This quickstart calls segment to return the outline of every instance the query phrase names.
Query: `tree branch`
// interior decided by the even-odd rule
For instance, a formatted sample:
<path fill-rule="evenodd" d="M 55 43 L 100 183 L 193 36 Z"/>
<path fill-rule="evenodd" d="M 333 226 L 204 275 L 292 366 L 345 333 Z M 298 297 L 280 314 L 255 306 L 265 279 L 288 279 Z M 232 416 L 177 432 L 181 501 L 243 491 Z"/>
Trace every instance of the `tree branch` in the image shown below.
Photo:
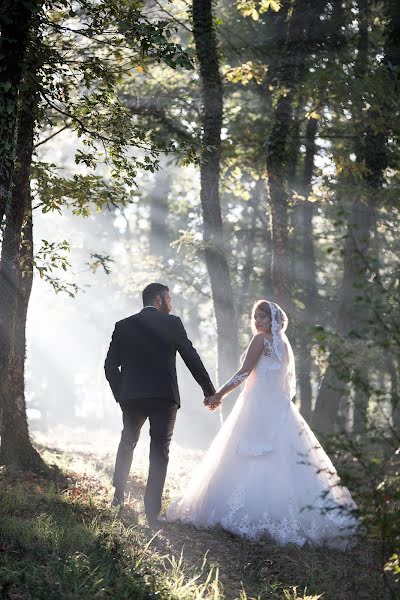
<path fill-rule="evenodd" d="M 69 128 L 71 125 L 71 123 L 69 123 L 64 126 L 57 131 L 52 134 L 43 140 L 34 145 L 34 149 L 35 149 L 49 141 L 65 130 Z"/>
<path fill-rule="evenodd" d="M 166 126 L 170 131 L 185 139 L 186 141 L 195 142 L 195 137 L 190 132 L 178 123 L 168 116 L 165 110 L 159 108 L 155 105 L 148 103 L 141 103 L 132 99 L 132 97 L 128 97 L 125 106 L 131 113 L 136 115 L 154 117 L 159 120 L 159 122 Z"/>

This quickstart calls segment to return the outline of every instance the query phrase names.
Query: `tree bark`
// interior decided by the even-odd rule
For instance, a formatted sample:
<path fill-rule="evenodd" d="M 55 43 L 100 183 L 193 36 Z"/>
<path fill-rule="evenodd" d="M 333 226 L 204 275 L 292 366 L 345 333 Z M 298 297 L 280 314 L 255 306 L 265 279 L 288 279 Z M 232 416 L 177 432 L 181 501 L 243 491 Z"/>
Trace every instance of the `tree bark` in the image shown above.
<path fill-rule="evenodd" d="M 21 0 L 7 0 L 2 3 L 0 14 L 0 113 L 0 225 L 10 208 L 11 198 L 11 185 L 14 163 L 17 124 L 18 108 L 18 96 L 23 75 L 25 59 L 29 41 L 29 32 L 34 13 L 40 5 L 40 1 L 25 2 Z M 4 352 L 0 351 L 0 369 L 3 369 Z"/>
<path fill-rule="evenodd" d="M 154 187 L 150 194 L 150 248 L 150 252 L 155 255 L 166 257 L 169 252 L 168 212 L 169 214 L 168 200 L 168 196 L 171 186 L 171 175 L 166 171 L 161 171 L 156 174 L 156 179 Z"/>
<path fill-rule="evenodd" d="M 344 266 L 341 298 L 338 311 L 337 332 L 343 337 L 356 334 L 359 338 L 365 336 L 369 311 L 360 291 L 367 284 L 365 259 L 369 250 L 372 227 L 375 221 L 375 207 L 377 192 L 382 184 L 383 172 L 387 165 L 387 156 L 386 151 L 387 133 L 376 129 L 373 125 L 375 107 L 372 107 L 367 115 L 357 108 L 357 103 L 353 102 L 354 109 L 353 118 L 356 125 L 359 129 L 354 148 L 357 161 L 365 172 L 362 183 L 364 189 L 352 203 L 348 218 L 347 233 L 343 253 Z M 348 383 L 351 377 L 351 369 L 341 356 L 343 350 L 339 347 L 331 352 L 326 371 L 317 398 L 313 419 L 314 428 L 329 434 L 334 431 L 340 403 L 344 398 Z M 360 0 L 358 4 L 360 13 L 359 38 L 357 60 L 355 67 L 355 77 L 361 80 L 364 76 L 368 65 L 368 7 L 365 0 Z M 356 429 L 360 432 L 365 431 L 368 409 L 368 399 L 360 388 L 358 393 L 356 389 Z"/>
<path fill-rule="evenodd" d="M 389 100 L 396 105 L 391 109 L 390 104 L 387 109 L 389 114 L 396 120 L 398 119 L 398 98 L 400 91 L 400 78 L 399 74 L 400 58 L 400 3 L 396 0 L 387 0 L 386 7 L 386 12 L 388 19 L 386 31 L 385 54 L 384 61 L 393 85 L 393 94 L 389 95 Z M 388 369 L 391 385 L 392 425 L 394 430 L 399 438 L 400 426 L 400 397 L 399 362 L 391 355 L 388 360 Z"/>
<path fill-rule="evenodd" d="M 353 409 L 353 433 L 357 435 L 361 435 L 365 433 L 367 429 L 368 419 L 369 398 L 364 385 L 368 383 L 369 375 L 367 369 L 360 369 L 353 373 L 352 377 L 359 380 L 358 384 L 356 380 L 356 385 L 354 390 Z"/>
<path fill-rule="evenodd" d="M 262 238 L 266 253 L 264 268 L 262 273 L 261 282 L 262 294 L 264 298 L 272 297 L 272 239 L 271 224 L 270 205 L 267 186 L 263 178 L 259 181 L 262 182 L 263 188 L 261 192 L 261 196 L 262 202 L 255 209 L 258 219 L 262 226 Z"/>
<path fill-rule="evenodd" d="M 270 202 L 272 230 L 272 277 L 273 293 L 276 300 L 284 306 L 287 311 L 292 312 L 292 287 L 290 273 L 290 264 L 288 226 L 288 212 L 289 198 L 288 181 L 293 154 L 290 147 L 291 137 L 293 126 L 293 104 L 296 92 L 304 78 L 306 71 L 306 55 L 313 48 L 315 24 L 324 8 L 326 2 L 320 0 L 311 7 L 306 0 L 295 0 L 288 26 L 286 42 L 282 52 L 279 82 L 282 90 L 273 115 L 271 129 L 266 146 L 266 164 Z"/>
<path fill-rule="evenodd" d="M 24 209 L 23 201 L 15 195 L 11 195 L 11 184 L 13 176 L 18 116 L 18 100 L 29 42 L 29 34 L 34 12 L 39 7 L 39 2 L 26 3 L 21 0 L 4 2 L 0 14 L 0 88 L 1 92 L 0 107 L 0 228 L 4 226 L 3 220 L 6 216 L 6 226 L 3 232 L 0 272 L 0 287 L 1 291 L 0 318 L 0 425 L 2 421 L 4 380 L 8 369 L 13 341 L 17 300 L 18 264 L 11 259 L 13 255 L 18 256 Z"/>
<path fill-rule="evenodd" d="M 4 319 L 2 332 L 7 343 L 8 357 L 6 367 L 0 374 L 0 391 L 2 399 L 0 462 L 7 465 L 12 465 L 28 470 L 44 468 L 44 464 L 38 453 L 32 446 L 28 429 L 24 390 L 24 372 L 27 310 L 32 286 L 33 267 L 32 220 L 30 180 L 34 131 L 37 112 L 38 94 L 31 89 L 25 89 L 20 98 L 20 110 L 16 151 L 17 159 L 12 182 L 12 209 L 7 218 L 1 258 L 2 293 L 1 304 L 1 314 Z M 26 223 L 22 229 L 24 218 Z"/>
<path fill-rule="evenodd" d="M 301 167 L 301 154 L 300 150 L 301 142 L 301 121 L 304 116 L 304 104 L 301 95 L 295 99 L 295 105 L 289 139 L 288 164 L 286 178 L 288 201 L 288 229 L 291 233 L 288 237 L 288 246 L 286 251 L 289 256 L 290 269 L 289 274 L 293 289 L 298 287 L 296 280 L 302 258 L 301 253 L 297 251 L 300 244 L 301 234 L 300 207 L 298 200 L 295 197 L 300 187 L 299 175 Z M 297 324 L 299 313 L 296 306 L 293 306 L 293 311 L 292 322 L 296 321 L 296 337 L 298 336 L 297 331 Z"/>
<path fill-rule="evenodd" d="M 362 303 L 359 298 L 360 288 L 365 282 L 365 263 L 363 258 L 368 250 L 372 221 L 370 204 L 365 205 L 357 199 L 353 203 L 349 217 L 343 255 L 344 267 L 341 297 L 338 313 L 337 330 L 340 336 L 347 337 L 352 334 L 361 335 L 364 325 L 362 317 L 363 310 Z M 340 403 L 343 399 L 351 374 L 351 369 L 343 355 L 343 347 L 339 346 L 331 351 L 329 362 L 320 387 L 313 417 L 313 425 L 318 430 L 327 433 L 333 433 Z"/>
<path fill-rule="evenodd" d="M 256 234 L 258 214 L 264 187 L 264 183 L 260 178 L 256 183 L 252 191 L 252 196 L 248 204 L 251 209 L 251 222 L 243 242 L 243 248 L 245 252 L 245 259 L 241 273 L 240 294 L 239 292 L 240 304 L 242 306 L 248 306 L 251 301 L 249 295 L 249 291 L 251 279 L 251 275 L 254 269 L 254 242 Z"/>
<path fill-rule="evenodd" d="M 395 432 L 400 436 L 400 391 L 399 370 L 398 365 L 392 355 L 390 355 L 387 360 L 387 367 L 390 379 L 391 407 L 392 426 Z"/>
<path fill-rule="evenodd" d="M 20 270 L 19 275 L 20 281 L 18 299 L 14 349 L 11 354 L 9 369 L 5 383 L 6 387 L 3 394 L 5 398 L 1 431 L 0 463 L 15 466 L 23 470 L 45 470 L 46 466 L 39 454 L 33 447 L 29 435 L 26 411 L 25 392 L 25 364 L 26 342 L 26 329 L 27 311 L 32 287 L 33 275 L 33 254 L 32 215 L 30 210 L 23 229 L 23 238 L 20 253 Z M 28 197 L 30 202 L 30 190 L 28 190 Z"/>
<path fill-rule="evenodd" d="M 287 191 L 285 187 L 286 146 L 290 128 L 290 123 L 292 116 L 292 94 L 287 94 L 278 101 L 278 105 L 274 114 L 274 125 L 268 141 L 267 152 L 267 168 L 272 230 L 272 271 L 271 275 L 274 299 L 290 312 L 291 306 L 291 290 L 289 256 L 287 250 L 289 245 L 288 228 L 288 202 Z"/>
<path fill-rule="evenodd" d="M 212 20 L 212 0 L 193 0 L 193 30 L 197 56 L 200 68 L 203 108 L 202 114 L 203 134 L 203 146 L 200 166 L 201 188 L 201 203 L 204 227 L 205 259 L 209 276 L 216 320 L 218 340 L 218 382 L 221 383 L 230 377 L 237 366 L 238 348 L 237 322 L 233 299 L 233 293 L 224 243 L 219 188 L 221 149 L 221 133 L 223 110 L 223 91 L 219 68 L 216 38 Z"/>
<path fill-rule="evenodd" d="M 3 240 L 0 267 L 0 286 L 2 294 L 0 300 L 0 329 L 1 333 L 0 344 L 0 425 L 4 419 L 5 407 L 7 400 L 6 391 L 8 387 L 7 380 L 10 368 L 10 361 L 13 349 L 18 298 L 19 276 L 19 258 L 21 239 L 21 233 L 25 211 L 25 198 L 14 189 L 12 195 L 13 207 L 7 217 Z M 18 185 L 19 174 L 14 173 L 15 186 Z"/>
<path fill-rule="evenodd" d="M 383 173 L 389 162 L 387 154 L 387 148 L 388 131 L 398 114 L 398 105 L 399 83 L 398 68 L 400 64 L 400 5 L 393 0 L 389 0 L 385 7 L 388 18 L 388 22 L 386 26 L 384 64 L 393 86 L 392 92 L 388 92 L 388 99 L 383 101 L 383 106 L 377 109 L 373 106 L 366 118 L 367 125 L 364 136 L 364 143 L 359 143 L 356 151 L 360 164 L 365 164 L 366 168 L 365 183 L 368 190 L 368 202 L 371 214 L 371 234 L 377 230 L 375 200 L 383 183 Z M 363 365 L 353 372 L 352 378 L 356 380 L 354 401 L 353 432 L 360 435 L 364 434 L 368 427 L 368 412 L 369 406 L 368 387 L 369 371 L 367 365 Z M 388 370 L 391 383 L 392 407 L 392 422 L 395 430 L 399 431 L 398 382 L 394 370 L 393 360 L 388 360 Z M 365 14 L 363 28 L 365 41 L 363 46 L 367 46 L 368 35 L 366 31 L 368 23 L 366 18 L 368 6 L 365 0 L 360 0 L 359 4 L 360 12 Z M 365 322 L 371 317 L 370 307 L 363 305 L 358 317 Z M 385 131 L 378 130 L 374 126 L 374 118 L 382 119 L 382 114 L 386 115 Z M 379 264 L 379 251 L 375 243 L 369 253 L 373 259 L 374 263 Z M 366 335 L 368 332 L 367 327 L 364 327 Z"/>
<path fill-rule="evenodd" d="M 311 4 L 303 0 L 294 0 L 284 48 L 281 59 L 281 69 L 279 81 L 282 91 L 273 114 L 271 131 L 267 142 L 266 162 L 270 203 L 272 230 L 272 279 L 273 297 L 293 316 L 298 312 L 293 304 L 292 287 L 298 262 L 296 249 L 288 234 L 289 212 L 289 204 L 293 188 L 297 187 L 297 169 L 300 140 L 300 114 L 293 118 L 294 102 L 307 71 L 307 56 L 321 42 L 318 27 L 321 23 L 319 17 L 327 3 L 323 0 Z M 311 414 L 311 344 L 304 348 L 302 343 L 298 366 L 299 380 L 302 402 L 302 409 L 307 419 Z M 301 193 L 309 194 L 315 148 L 315 130 L 313 143 L 311 147 L 311 172 L 308 172 L 310 164 L 310 149 L 309 147 L 304 169 Z M 315 263 L 313 252 L 312 232 L 306 248 L 311 262 L 310 270 L 314 269 L 314 284 L 315 282 Z M 306 329 L 300 318 L 295 318 L 296 338 L 301 334 L 306 338 Z M 306 213 L 302 216 L 306 220 L 307 230 L 312 229 L 312 218 Z M 301 98 L 298 102 L 298 112 L 301 111 Z M 302 223 L 295 222 L 295 232 L 297 224 L 302 230 Z M 298 212 L 293 217 L 300 216 Z M 301 257 L 306 261 L 306 255 Z"/>
<path fill-rule="evenodd" d="M 306 151 L 304 159 L 303 172 L 299 193 L 303 196 L 300 206 L 301 254 L 301 270 L 298 275 L 300 287 L 302 291 L 301 297 L 305 308 L 301 322 L 302 338 L 302 348 L 299 354 L 299 384 L 301 404 L 301 414 L 307 421 L 311 421 L 312 409 L 312 389 L 311 384 L 312 362 L 311 354 L 312 346 L 311 336 L 309 328 L 315 322 L 316 316 L 318 291 L 317 291 L 313 225 L 314 203 L 309 201 L 314 165 L 314 159 L 316 151 L 316 139 L 318 124 L 318 119 L 310 118 L 307 122 L 305 137 L 305 143 Z"/>
<path fill-rule="evenodd" d="M 387 0 L 386 3 L 385 9 L 388 19 L 388 23 L 386 28 L 385 55 L 384 61 L 389 70 L 398 90 L 399 80 L 398 70 L 396 73 L 396 69 L 400 64 L 400 3 L 396 0 Z M 393 98 L 396 103 L 397 99 Z"/>

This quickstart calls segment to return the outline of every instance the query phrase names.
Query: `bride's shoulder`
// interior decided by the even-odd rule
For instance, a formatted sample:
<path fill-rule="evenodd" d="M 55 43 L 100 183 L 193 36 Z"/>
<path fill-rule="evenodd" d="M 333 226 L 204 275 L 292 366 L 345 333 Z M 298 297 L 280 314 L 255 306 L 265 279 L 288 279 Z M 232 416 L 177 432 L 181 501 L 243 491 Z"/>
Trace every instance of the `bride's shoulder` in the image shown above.
<path fill-rule="evenodd" d="M 244 370 L 249 370 L 251 371 L 264 349 L 264 339 L 262 334 L 258 333 L 253 336 L 253 337 L 248 346 L 247 349 L 241 359 L 244 360 L 244 365 L 248 362 L 247 367 L 249 367 Z"/>
<path fill-rule="evenodd" d="M 265 341 L 265 337 L 263 333 L 256 333 L 253 337 L 250 343 L 250 345 L 258 346 L 262 347 L 264 345 Z"/>
<path fill-rule="evenodd" d="M 259 333 L 254 334 L 252 341 L 256 341 L 259 343 L 263 343 L 263 344 L 267 341 L 272 342 L 272 335 L 261 332 Z"/>

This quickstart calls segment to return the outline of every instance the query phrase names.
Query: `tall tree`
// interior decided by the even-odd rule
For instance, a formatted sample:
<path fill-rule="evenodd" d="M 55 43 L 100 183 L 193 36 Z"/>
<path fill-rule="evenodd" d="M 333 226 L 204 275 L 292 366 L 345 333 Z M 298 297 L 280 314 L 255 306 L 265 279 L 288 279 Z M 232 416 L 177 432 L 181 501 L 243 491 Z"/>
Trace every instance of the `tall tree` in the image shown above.
<path fill-rule="evenodd" d="M 354 68 L 356 87 L 352 99 L 352 119 L 355 132 L 353 149 L 361 176 L 357 182 L 350 176 L 348 186 L 352 191 L 353 198 L 348 211 L 347 231 L 343 251 L 343 278 L 337 320 L 337 331 L 342 338 L 351 337 L 357 340 L 368 337 L 368 321 L 370 314 L 367 289 L 368 257 L 377 207 L 377 199 L 384 180 L 384 172 L 388 164 L 387 142 L 392 118 L 391 114 L 394 107 L 378 94 L 369 100 L 368 111 L 364 107 L 364 97 L 357 97 L 360 81 L 366 80 L 368 74 L 369 56 L 369 31 L 370 17 L 368 1 L 358 0 L 359 26 L 357 56 Z M 319 431 L 333 432 L 337 418 L 340 402 L 345 400 L 347 385 L 353 376 L 355 387 L 354 424 L 356 433 L 362 433 L 367 428 L 368 398 L 368 372 L 363 366 L 352 368 L 348 360 L 343 360 L 344 349 L 343 345 L 332 352 L 318 394 L 313 419 L 314 425 Z M 391 51 L 391 44 L 387 42 L 384 63 L 378 69 L 379 76 L 386 79 L 388 66 L 387 53 Z M 396 11 L 390 15 L 385 37 L 390 40 L 390 32 L 394 26 L 393 15 Z"/>
<path fill-rule="evenodd" d="M 219 189 L 220 179 L 221 145 L 221 132 L 223 113 L 223 91 L 220 73 L 216 39 L 213 23 L 212 0 L 193 0 L 192 8 L 194 37 L 201 78 L 203 107 L 202 111 L 203 143 L 200 167 L 201 189 L 201 201 L 204 229 L 205 258 L 210 281 L 218 335 L 218 380 L 220 384 L 228 378 L 236 366 L 238 349 L 237 326 L 231 281 L 224 241 Z"/>
<path fill-rule="evenodd" d="M 16 134 L 18 111 L 18 98 L 20 86 L 23 77 L 26 55 L 29 43 L 30 28 L 35 14 L 42 4 L 41 0 L 32 0 L 27 2 L 22 0 L 6 0 L 2 2 L 0 13 L 0 89 L 1 93 L 0 100 L 0 226 L 5 214 L 10 210 L 11 192 L 11 183 L 14 164 Z M 0 361 L 1 356 L 5 353 L 0 352 Z"/>
<path fill-rule="evenodd" d="M 370 207 L 364 203 L 362 198 L 356 197 L 353 201 L 348 214 L 347 232 L 343 252 L 343 279 L 337 317 L 337 330 L 340 336 L 346 337 L 351 333 L 353 326 L 357 328 L 356 317 L 357 305 L 356 298 L 359 294 L 358 290 L 365 274 L 365 265 L 363 261 L 363 256 L 368 250 L 371 225 L 371 217 Z M 313 424 L 316 429 L 329 433 L 334 431 L 337 420 L 340 403 L 345 401 L 347 386 L 350 376 L 350 372 L 342 358 L 344 354 L 344 347 L 339 347 L 331 352 L 327 368 L 320 386 L 316 402 L 313 418 Z M 363 81 L 368 71 L 368 19 L 365 1 L 361 0 L 359 4 L 359 23 L 357 56 L 354 67 L 354 76 L 357 81 Z M 357 138 L 363 139 L 363 120 L 361 114 L 360 100 L 356 93 L 352 98 L 353 103 L 352 118 Z M 362 162 L 364 158 L 360 141 L 356 142 L 358 160 Z M 346 179 L 346 187 L 356 184 L 349 175 Z M 345 204 L 346 198 L 337 197 L 338 201 Z"/>
<path fill-rule="evenodd" d="M 272 230 L 272 281 L 274 297 L 290 311 L 292 307 L 292 291 L 291 287 L 288 227 L 288 215 L 290 195 L 289 181 L 297 155 L 296 150 L 292 144 L 296 135 L 296 125 L 293 116 L 295 98 L 306 75 L 306 58 L 320 42 L 321 35 L 317 26 L 326 4 L 325 0 L 319 0 L 311 5 L 305 0 L 294 0 L 289 14 L 286 38 L 281 55 L 280 65 L 277 78 L 279 87 L 278 96 L 266 145 L 266 164 L 270 202 Z"/>
<path fill-rule="evenodd" d="M 150 210 L 150 237 L 149 241 L 151 253 L 157 255 L 165 257 L 169 250 L 168 214 L 169 213 L 168 198 L 171 186 L 171 177 L 167 167 L 156 174 L 155 184 L 149 194 Z"/>
<path fill-rule="evenodd" d="M 8 310 L 7 336 L 11 347 L 9 351 L 9 363 L 2 373 L 0 379 L 2 403 L 3 408 L 1 426 L 0 464 L 13 464 L 24 469 L 44 468 L 44 464 L 39 454 L 33 447 L 30 441 L 26 414 L 24 376 L 27 310 L 32 286 L 33 270 L 32 210 L 31 201 L 30 178 L 33 149 L 34 130 L 37 116 L 38 92 L 36 85 L 30 86 L 25 85 L 20 95 L 20 106 L 16 152 L 17 159 L 12 182 L 12 210 L 7 219 L 2 248 L 1 265 L 2 276 L 7 282 L 8 302 L 2 302 L 2 308 Z"/>
<path fill-rule="evenodd" d="M 272 118 L 272 124 L 266 147 L 266 160 L 272 229 L 272 279 L 273 293 L 276 300 L 290 311 L 291 305 L 291 290 L 288 248 L 289 244 L 288 233 L 288 192 L 286 188 L 286 177 L 289 159 L 289 143 L 290 129 L 292 122 L 293 103 L 296 81 L 297 83 L 297 67 L 295 59 L 295 42 L 297 41 L 301 44 L 303 32 L 301 15 L 306 3 L 297 0 L 289 20 L 287 35 L 282 53 L 279 81 L 284 90 L 278 100 Z M 290 62 L 292 66 L 287 72 L 287 68 Z M 288 60 L 291 55 L 292 61 Z"/>
<path fill-rule="evenodd" d="M 2 419 L 4 380 L 8 368 L 13 339 L 17 304 L 16 285 L 18 278 L 18 270 L 17 266 L 21 231 L 25 207 L 23 198 L 16 194 L 11 194 L 11 188 L 13 176 L 18 118 L 19 93 L 26 65 L 26 59 L 29 43 L 30 29 L 36 12 L 42 2 L 25 2 L 18 0 L 3 3 L 0 13 L 0 86 L 1 93 L 0 110 L 0 226 L 3 226 L 3 219 L 6 215 L 6 224 L 2 244 L 2 252 L 0 268 L 0 287 L 2 292 L 0 306 L 0 423 Z"/>
<path fill-rule="evenodd" d="M 300 249 L 300 273 L 296 273 L 300 281 L 301 292 L 300 297 L 306 310 L 301 312 L 301 329 L 299 322 L 297 329 L 303 332 L 300 338 L 301 347 L 298 364 L 300 397 L 301 401 L 301 414 L 308 422 L 311 418 L 312 410 L 312 397 L 311 380 L 312 360 L 311 356 L 312 344 L 310 328 L 315 319 L 317 304 L 316 262 L 315 260 L 313 219 L 314 213 L 314 203 L 309 200 L 311 188 L 316 148 L 315 142 L 318 124 L 318 118 L 308 118 L 305 133 L 305 151 L 303 171 L 299 188 L 299 193 L 301 197 L 299 209 Z"/>

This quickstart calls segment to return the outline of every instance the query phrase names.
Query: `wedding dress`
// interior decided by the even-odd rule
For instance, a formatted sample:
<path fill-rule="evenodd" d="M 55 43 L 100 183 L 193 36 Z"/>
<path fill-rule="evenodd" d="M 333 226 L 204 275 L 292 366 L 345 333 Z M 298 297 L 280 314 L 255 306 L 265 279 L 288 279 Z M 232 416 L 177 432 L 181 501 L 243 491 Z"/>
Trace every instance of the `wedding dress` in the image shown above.
<path fill-rule="evenodd" d="M 272 343 L 265 337 L 263 353 L 247 378 L 244 388 L 231 413 L 219 431 L 182 496 L 174 499 L 167 511 L 167 520 L 189 523 L 199 527 L 212 527 L 218 525 L 237 535 L 254 540 L 267 537 L 283 545 L 291 543 L 301 546 L 307 542 L 316 546 L 325 545 L 341 549 L 354 545 L 360 523 L 354 513 L 357 508 L 348 490 L 342 486 L 332 463 L 292 401 L 295 391 L 295 375 L 293 355 L 289 341 L 284 333 L 287 323 L 286 315 L 279 306 L 271 302 L 272 328 Z"/>

